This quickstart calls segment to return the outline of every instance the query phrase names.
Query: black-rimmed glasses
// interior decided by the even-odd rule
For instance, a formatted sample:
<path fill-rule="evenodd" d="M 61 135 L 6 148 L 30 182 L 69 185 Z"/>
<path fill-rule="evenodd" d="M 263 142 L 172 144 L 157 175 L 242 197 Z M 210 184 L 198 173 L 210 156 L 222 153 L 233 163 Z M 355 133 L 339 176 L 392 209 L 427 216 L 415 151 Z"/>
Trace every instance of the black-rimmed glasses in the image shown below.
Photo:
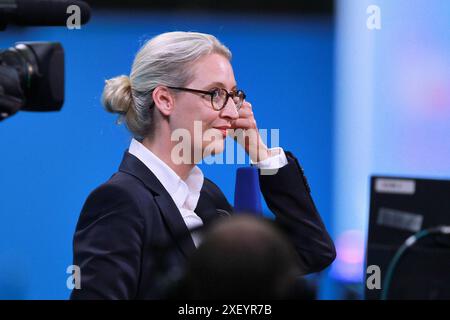
<path fill-rule="evenodd" d="M 230 92 L 222 88 L 216 88 L 209 91 L 200 90 L 188 88 L 178 87 L 173 87 L 169 86 L 168 88 L 178 90 L 196 93 L 200 93 L 206 95 L 210 95 L 211 99 L 211 104 L 214 110 L 219 111 L 223 109 L 226 105 L 230 96 L 235 104 L 237 110 L 240 109 L 246 97 L 245 93 L 241 90 L 234 90 Z"/>

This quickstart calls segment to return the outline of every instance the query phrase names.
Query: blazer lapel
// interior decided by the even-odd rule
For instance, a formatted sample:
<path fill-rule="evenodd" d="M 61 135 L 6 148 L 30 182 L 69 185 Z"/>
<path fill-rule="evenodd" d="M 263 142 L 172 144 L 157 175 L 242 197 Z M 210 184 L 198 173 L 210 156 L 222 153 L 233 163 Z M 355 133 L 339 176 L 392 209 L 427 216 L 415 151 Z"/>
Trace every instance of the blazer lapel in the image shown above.
<path fill-rule="evenodd" d="M 206 225 L 226 214 L 219 211 L 217 211 L 221 209 L 216 209 L 216 205 L 215 204 L 209 195 L 206 191 L 202 190 L 196 207 L 194 211 L 202 220 L 204 224 L 205 225 Z"/>
<path fill-rule="evenodd" d="M 175 242 L 186 257 L 187 257 L 196 249 L 187 227 L 182 217 L 171 196 L 152 172 L 149 168 L 133 155 L 126 151 L 119 169 L 120 171 L 125 172 L 134 176 L 145 184 L 145 185 L 153 194 L 156 202 L 159 208 L 163 218 Z"/>
<path fill-rule="evenodd" d="M 178 209 L 169 194 L 167 193 L 155 196 L 155 200 L 169 229 L 171 233 L 173 238 L 179 247 L 186 257 L 189 257 L 190 255 L 196 248 L 194 244 L 189 231 Z"/>

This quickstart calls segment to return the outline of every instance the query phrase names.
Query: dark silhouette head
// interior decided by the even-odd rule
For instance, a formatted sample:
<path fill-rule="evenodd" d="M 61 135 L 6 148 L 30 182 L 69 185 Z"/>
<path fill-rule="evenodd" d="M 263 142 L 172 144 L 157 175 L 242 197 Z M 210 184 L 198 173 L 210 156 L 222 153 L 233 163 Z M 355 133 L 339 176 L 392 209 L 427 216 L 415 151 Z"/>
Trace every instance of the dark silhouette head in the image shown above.
<path fill-rule="evenodd" d="M 266 220 L 248 215 L 236 215 L 226 219 L 222 219 L 205 233 L 202 243 L 190 259 L 181 287 L 184 297 L 191 299 L 282 299 L 288 296 L 300 272 L 297 262 L 297 254 L 282 233 Z"/>

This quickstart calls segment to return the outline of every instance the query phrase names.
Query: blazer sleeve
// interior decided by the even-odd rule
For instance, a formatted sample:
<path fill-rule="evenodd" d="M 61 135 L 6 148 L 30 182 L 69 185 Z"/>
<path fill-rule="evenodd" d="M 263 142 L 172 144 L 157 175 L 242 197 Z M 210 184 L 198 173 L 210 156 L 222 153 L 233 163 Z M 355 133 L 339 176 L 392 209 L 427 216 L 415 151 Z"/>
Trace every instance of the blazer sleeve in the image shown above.
<path fill-rule="evenodd" d="M 292 242 L 299 256 L 301 264 L 301 268 L 304 274 L 321 271 L 332 263 L 336 256 L 334 244 L 325 227 L 317 210 L 310 193 L 310 189 L 302 168 L 295 157 L 289 152 L 285 152 L 288 160 L 288 164 L 281 168 L 274 175 L 259 175 L 260 187 L 265 200 L 270 210 L 274 213 L 276 222 L 285 232 Z"/>
<path fill-rule="evenodd" d="M 140 270 L 140 262 L 144 225 L 137 203 L 125 188 L 114 184 L 106 183 L 95 190 L 90 194 L 83 207 L 76 229 L 73 242 L 74 264 L 80 266 L 81 282 L 81 288 L 72 290 L 71 299 L 133 299 L 137 294 Z"/>

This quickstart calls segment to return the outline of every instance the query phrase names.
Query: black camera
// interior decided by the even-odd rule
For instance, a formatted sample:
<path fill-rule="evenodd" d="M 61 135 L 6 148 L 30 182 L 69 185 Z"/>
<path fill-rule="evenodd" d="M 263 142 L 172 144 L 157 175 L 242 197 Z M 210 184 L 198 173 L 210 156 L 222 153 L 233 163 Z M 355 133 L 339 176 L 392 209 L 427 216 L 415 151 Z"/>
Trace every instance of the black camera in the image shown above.
<path fill-rule="evenodd" d="M 60 43 L 54 42 L 22 42 L 17 44 L 13 47 L 0 52 L 0 121 L 14 114 L 20 110 L 31 111 L 59 111 L 62 107 L 64 100 L 64 50 Z"/>

